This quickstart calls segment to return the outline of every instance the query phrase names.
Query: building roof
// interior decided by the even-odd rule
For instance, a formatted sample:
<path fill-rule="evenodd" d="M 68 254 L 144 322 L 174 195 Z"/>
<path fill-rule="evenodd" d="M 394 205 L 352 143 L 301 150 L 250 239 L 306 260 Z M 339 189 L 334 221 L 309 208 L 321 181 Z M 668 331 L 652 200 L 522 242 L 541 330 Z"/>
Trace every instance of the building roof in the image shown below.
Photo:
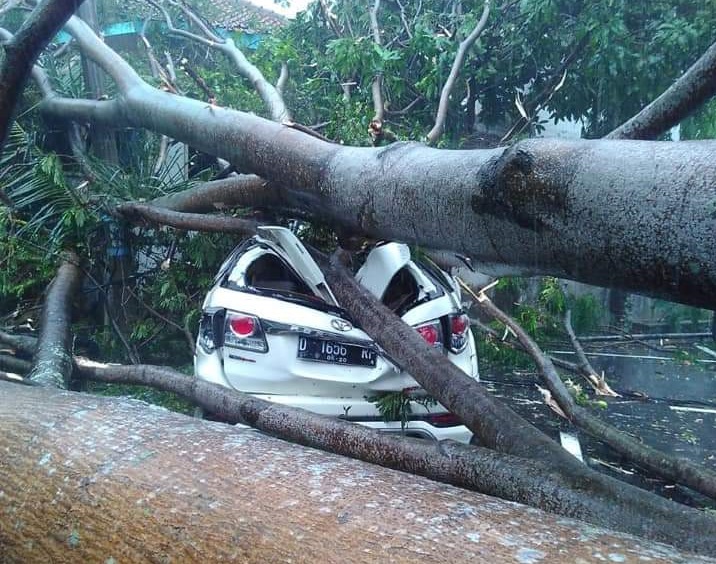
<path fill-rule="evenodd" d="M 209 0 L 213 10 L 209 18 L 213 27 L 229 30 L 242 31 L 246 33 L 263 33 L 272 31 L 286 24 L 286 18 L 270 10 L 257 6 L 246 0 Z"/>

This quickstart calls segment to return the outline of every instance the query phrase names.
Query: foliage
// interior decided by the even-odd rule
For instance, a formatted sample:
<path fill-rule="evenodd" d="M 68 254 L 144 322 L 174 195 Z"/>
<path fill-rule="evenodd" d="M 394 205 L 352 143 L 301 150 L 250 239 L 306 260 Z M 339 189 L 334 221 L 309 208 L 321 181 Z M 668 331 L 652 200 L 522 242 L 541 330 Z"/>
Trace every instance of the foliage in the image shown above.
<path fill-rule="evenodd" d="M 367 401 L 374 403 L 385 422 L 400 421 L 401 425 L 401 429 L 405 429 L 412 413 L 412 404 L 415 403 L 428 408 L 435 406 L 437 402 L 429 396 L 423 395 L 417 395 L 409 390 L 391 392 L 382 392 L 366 398 Z"/>
<path fill-rule="evenodd" d="M 660 323 L 665 325 L 667 331 L 680 331 L 684 330 L 684 324 L 688 325 L 686 330 L 699 330 L 709 322 L 711 318 L 711 312 L 707 310 L 697 308 L 656 299 L 652 302 L 651 311 L 652 316 Z"/>
<path fill-rule="evenodd" d="M 564 316 L 568 307 L 571 311 L 572 325 L 576 333 L 585 334 L 598 326 L 603 314 L 601 306 L 592 294 L 574 295 L 564 291 L 558 278 L 546 277 L 539 280 L 539 287 L 534 299 L 529 299 L 528 286 L 524 279 L 510 277 L 506 277 L 497 284 L 495 299 L 528 333 L 543 348 L 558 339 L 568 339 L 564 327 Z M 519 368 L 527 368 L 532 365 L 529 357 L 523 352 L 501 344 L 493 338 L 478 341 L 478 351 L 481 361 L 498 365 Z M 499 333 L 505 330 L 500 322 L 493 322 L 489 325 Z M 500 292 L 509 296 L 509 301 L 500 298 Z"/>
<path fill-rule="evenodd" d="M 64 174 L 60 160 L 55 154 L 44 153 L 34 146 L 23 129 L 14 125 L 0 162 L 0 192 L 9 205 L 0 208 L 0 305 L 4 308 L 5 302 L 11 298 L 18 300 L 35 297 L 42 291 L 53 274 L 54 256 L 66 246 L 82 247 L 84 243 L 83 232 L 90 228 L 92 221 L 86 210 L 86 202 L 80 193 L 71 187 Z"/>
<path fill-rule="evenodd" d="M 514 98 L 519 94 L 524 109 L 534 120 L 527 133 L 539 128 L 536 117 L 538 107 L 546 108 L 551 120 L 585 119 L 587 137 L 601 136 L 635 113 L 679 76 L 708 47 L 713 11 L 711 0 L 665 2 L 573 2 L 566 0 L 523 0 L 493 5 L 485 32 L 469 53 L 450 104 L 446 136 L 448 147 L 470 139 L 474 127 L 496 131 L 500 137 L 521 117 Z M 374 45 L 366 6 L 345 0 L 329 2 L 335 24 L 331 26 L 317 1 L 279 35 L 284 55 L 291 44 L 290 55 L 277 58 L 289 62 L 294 83 L 302 91 L 290 100 L 298 120 L 307 123 L 329 121 L 330 136 L 347 143 L 366 144 L 366 126 L 372 115 L 371 82 L 376 72 L 383 72 L 387 115 L 392 130 L 402 139 L 422 139 L 433 123 L 441 88 L 446 79 L 459 44 L 475 24 L 482 7 L 482 1 L 455 2 L 444 0 L 403 3 L 405 26 L 398 3 L 382 3 L 378 14 L 383 46 Z M 350 99 L 345 98 L 340 85 L 350 84 Z M 482 109 L 476 119 L 473 109 L 477 101 Z M 397 112 L 417 101 L 409 113 Z"/>

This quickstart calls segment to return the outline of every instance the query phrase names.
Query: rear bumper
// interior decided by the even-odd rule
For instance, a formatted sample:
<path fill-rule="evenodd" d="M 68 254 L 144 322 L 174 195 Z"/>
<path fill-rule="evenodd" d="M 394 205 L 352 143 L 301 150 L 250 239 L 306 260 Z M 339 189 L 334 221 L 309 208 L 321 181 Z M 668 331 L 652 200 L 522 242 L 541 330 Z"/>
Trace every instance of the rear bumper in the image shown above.
<path fill-rule="evenodd" d="M 375 405 L 371 402 L 349 398 L 330 398 L 309 396 L 251 394 L 258 398 L 275 403 L 302 409 L 323 415 L 342 418 L 354 423 L 375 429 L 382 432 L 392 433 L 432 440 L 453 440 L 468 444 L 472 436 L 472 432 L 464 425 L 446 426 L 436 426 L 425 420 L 409 420 L 403 430 L 399 421 L 384 421 Z M 412 415 L 418 416 L 447 413 L 445 409 L 439 405 L 429 408 L 413 402 L 411 406 Z"/>

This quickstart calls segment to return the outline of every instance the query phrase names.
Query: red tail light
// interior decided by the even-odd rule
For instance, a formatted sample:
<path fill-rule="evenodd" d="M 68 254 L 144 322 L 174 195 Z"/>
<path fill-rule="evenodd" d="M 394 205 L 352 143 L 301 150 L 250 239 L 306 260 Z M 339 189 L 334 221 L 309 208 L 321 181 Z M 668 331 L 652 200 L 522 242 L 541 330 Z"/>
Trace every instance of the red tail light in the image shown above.
<path fill-rule="evenodd" d="M 415 328 L 417 331 L 430 346 L 437 346 L 442 345 L 442 332 L 439 320 L 424 324 Z"/>
<path fill-rule="evenodd" d="M 464 314 L 460 314 L 451 318 L 451 332 L 454 334 L 464 334 L 469 327 L 469 320 L 468 316 Z"/>
<path fill-rule="evenodd" d="M 236 312 L 226 312 L 226 323 L 224 333 L 224 345 L 226 346 L 264 353 L 268 352 L 268 344 L 263 330 L 259 318 L 247 314 Z"/>
<path fill-rule="evenodd" d="M 458 353 L 465 349 L 468 342 L 470 321 L 468 316 L 463 313 L 451 315 L 449 319 L 450 321 L 450 329 L 449 350 L 454 353 Z"/>
<path fill-rule="evenodd" d="M 229 325 L 234 334 L 240 337 L 248 337 L 254 334 L 256 323 L 254 318 L 249 316 L 232 316 L 229 321 Z"/>

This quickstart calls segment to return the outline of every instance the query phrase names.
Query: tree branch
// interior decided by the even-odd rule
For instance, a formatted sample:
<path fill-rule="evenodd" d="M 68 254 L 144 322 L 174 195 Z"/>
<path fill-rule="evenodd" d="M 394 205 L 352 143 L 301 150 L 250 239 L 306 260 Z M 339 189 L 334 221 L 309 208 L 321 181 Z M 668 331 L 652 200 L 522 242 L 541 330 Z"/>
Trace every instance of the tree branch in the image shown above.
<path fill-rule="evenodd" d="M 206 182 L 195 187 L 151 200 L 148 204 L 156 207 L 160 207 L 179 212 L 205 213 L 219 211 L 242 206 L 262 208 L 269 208 L 280 205 L 283 201 L 283 196 L 280 191 L 274 188 L 261 178 L 253 175 L 241 175 L 225 179 Z"/>
<path fill-rule="evenodd" d="M 171 35 L 182 37 L 220 51 L 231 61 L 242 76 L 247 79 L 256 90 L 269 111 L 272 120 L 279 122 L 290 119 L 290 114 L 278 89 L 268 82 L 258 68 L 249 61 L 231 38 L 223 39 L 211 31 L 201 20 L 196 13 L 183 4 L 175 2 L 170 2 L 173 6 L 178 6 L 187 17 L 200 27 L 205 37 L 175 27 L 170 14 L 163 6 L 154 0 L 147 1 L 163 14 L 168 30 Z"/>
<path fill-rule="evenodd" d="M 24 375 L 30 372 L 32 365 L 30 362 L 14 356 L 6 354 L 0 354 L 0 369 L 1 371 Z"/>
<path fill-rule="evenodd" d="M 510 328 L 515 334 L 522 345 L 534 360 L 545 384 L 560 407 L 572 423 L 603 442 L 620 454 L 654 475 L 685 485 L 716 500 L 716 472 L 700 466 L 685 458 L 670 455 L 642 443 L 599 419 L 583 408 L 577 405 L 562 381 L 553 364 L 521 326 L 493 304 L 485 294 L 481 294 L 477 303 L 478 307 Z"/>
<path fill-rule="evenodd" d="M 434 126 L 427 135 L 426 141 L 430 145 L 435 145 L 442 134 L 444 130 L 450 98 L 458 77 L 460 71 L 464 63 L 467 53 L 481 35 L 486 25 L 490 9 L 490 0 L 485 0 L 482 14 L 476 26 L 467 38 L 461 42 L 452 65 L 450 73 L 442 89 L 435 122 Z"/>
<path fill-rule="evenodd" d="M 282 96 L 284 95 L 284 91 L 289 78 L 289 71 L 287 62 L 282 62 L 279 77 L 275 86 L 278 93 Z"/>
<path fill-rule="evenodd" d="M 118 206 L 116 210 L 129 219 L 136 222 L 140 220 L 151 223 L 165 225 L 184 230 L 194 231 L 247 234 L 254 234 L 258 225 L 255 221 L 220 215 L 213 215 L 189 213 L 184 213 L 150 205 L 137 203 L 126 203 Z"/>
<path fill-rule="evenodd" d="M 597 394 L 606 396 L 617 397 L 619 396 L 606 382 L 603 376 L 600 377 L 596 372 L 587 358 L 583 348 L 573 329 L 571 321 L 571 310 L 567 309 L 565 313 L 564 322 L 565 328 L 575 351 L 579 364 L 580 371 L 585 377 Z"/>
<path fill-rule="evenodd" d="M 81 274 L 78 257 L 73 253 L 66 253 L 54 279 L 48 289 L 42 313 L 37 349 L 29 379 L 41 385 L 66 388 L 72 371 L 71 338 L 72 301 L 81 281 Z"/>
<path fill-rule="evenodd" d="M 382 88 L 383 77 L 382 72 L 378 72 L 374 77 L 371 88 L 374 108 L 374 114 L 373 121 L 378 129 L 382 127 L 384 116 L 384 102 Z M 374 44 L 380 47 L 382 44 L 381 33 L 378 21 L 378 11 L 380 7 L 380 0 L 374 0 L 374 4 L 370 11 L 370 18 L 371 28 Z"/>
<path fill-rule="evenodd" d="M 5 56 L 0 67 L 0 123 L 0 152 L 4 145 L 11 123 L 17 102 L 38 56 L 80 4 L 82 0 L 41 0 L 17 32 L 4 46 Z"/>
<path fill-rule="evenodd" d="M 679 123 L 708 100 L 716 94 L 716 43 L 713 43 L 706 51 L 691 67 L 662 94 L 633 117 L 606 136 L 605 139 L 654 139 Z"/>

